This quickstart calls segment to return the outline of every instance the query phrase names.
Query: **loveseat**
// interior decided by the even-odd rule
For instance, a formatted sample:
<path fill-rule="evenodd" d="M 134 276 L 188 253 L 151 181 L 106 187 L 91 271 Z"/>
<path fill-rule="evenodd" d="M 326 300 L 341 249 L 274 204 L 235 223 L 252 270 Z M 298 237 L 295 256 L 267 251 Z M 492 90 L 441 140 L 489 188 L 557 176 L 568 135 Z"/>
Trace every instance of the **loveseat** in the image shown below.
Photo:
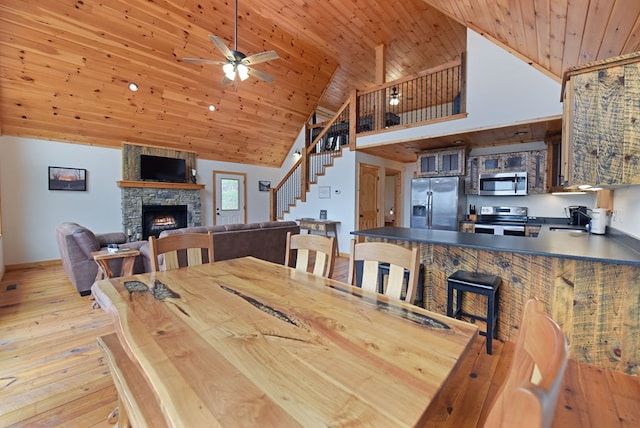
<path fill-rule="evenodd" d="M 287 231 L 296 234 L 301 230 L 295 221 L 274 221 L 267 222 L 244 224 L 232 224 L 211 226 L 189 227 L 164 231 L 160 233 L 160 237 L 181 233 L 205 233 L 212 232 L 214 243 L 214 257 L 216 261 L 220 261 L 247 256 L 251 256 L 283 265 L 285 258 Z M 145 263 L 150 263 L 150 258 L 148 245 L 141 247 L 141 253 L 147 259 Z M 160 266 L 163 260 L 159 260 Z"/>
<path fill-rule="evenodd" d="M 66 222 L 56 226 L 56 238 L 64 270 L 74 286 L 82 296 L 90 294 L 90 289 L 97 276 L 98 267 L 91 253 L 106 248 L 108 244 L 118 244 L 119 248 L 140 250 L 143 246 L 148 245 L 148 241 L 143 241 L 127 243 L 126 235 L 121 232 L 116 232 L 100 234 L 95 234 L 87 228 L 72 222 Z M 150 270 L 150 265 L 145 265 L 145 258 L 137 255 L 133 269 L 133 273 L 142 273 Z M 121 259 L 114 259 L 110 261 L 113 272 L 120 272 Z"/>

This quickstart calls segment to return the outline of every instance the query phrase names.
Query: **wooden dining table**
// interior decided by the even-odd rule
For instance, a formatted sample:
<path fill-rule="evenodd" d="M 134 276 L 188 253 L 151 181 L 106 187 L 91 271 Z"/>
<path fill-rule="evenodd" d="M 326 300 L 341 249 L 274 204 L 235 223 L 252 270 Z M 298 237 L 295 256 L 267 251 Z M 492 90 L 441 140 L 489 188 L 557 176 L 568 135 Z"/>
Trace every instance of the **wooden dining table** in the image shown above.
<path fill-rule="evenodd" d="M 92 293 L 99 305 L 111 315 L 120 344 L 139 368 L 154 394 L 168 426 L 200 427 L 207 426 L 373 426 L 392 427 L 420 425 L 430 404 L 466 355 L 479 330 L 475 326 L 336 281 L 251 257 L 245 257 L 180 269 L 101 280 L 93 284 Z"/>

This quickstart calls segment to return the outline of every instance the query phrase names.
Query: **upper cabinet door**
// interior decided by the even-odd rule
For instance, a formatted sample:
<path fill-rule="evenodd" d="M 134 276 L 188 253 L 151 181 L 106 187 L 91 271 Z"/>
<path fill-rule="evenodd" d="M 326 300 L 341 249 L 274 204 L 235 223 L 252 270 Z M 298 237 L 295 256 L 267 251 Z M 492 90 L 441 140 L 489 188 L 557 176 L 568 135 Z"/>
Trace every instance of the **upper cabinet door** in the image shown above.
<path fill-rule="evenodd" d="M 574 67 L 568 70 L 566 74 L 563 113 L 563 161 L 563 168 L 567 184 L 571 186 L 586 185 L 619 185 L 640 184 L 640 104 L 638 100 L 640 96 L 640 53 L 637 52 L 605 60 Z"/>
<path fill-rule="evenodd" d="M 495 173 L 502 172 L 502 167 L 503 157 L 500 153 L 496 155 L 482 155 L 478 157 L 479 161 L 479 173 Z"/>
<path fill-rule="evenodd" d="M 528 153 L 528 165 L 527 169 L 528 173 L 528 194 L 544 193 L 548 192 L 548 181 L 547 160 L 548 158 L 546 150 L 541 150 L 537 151 L 532 151 Z"/>
<path fill-rule="evenodd" d="M 418 172 L 418 176 L 449 176 L 464 175 L 465 159 L 465 148 L 457 148 L 455 149 L 450 149 L 427 151 L 421 152 L 418 156 L 417 166 Z"/>
<path fill-rule="evenodd" d="M 513 153 L 509 153 L 502 155 L 503 157 L 502 166 L 503 164 L 503 172 L 519 172 L 526 171 L 528 166 L 528 156 L 529 152 L 517 152 Z"/>

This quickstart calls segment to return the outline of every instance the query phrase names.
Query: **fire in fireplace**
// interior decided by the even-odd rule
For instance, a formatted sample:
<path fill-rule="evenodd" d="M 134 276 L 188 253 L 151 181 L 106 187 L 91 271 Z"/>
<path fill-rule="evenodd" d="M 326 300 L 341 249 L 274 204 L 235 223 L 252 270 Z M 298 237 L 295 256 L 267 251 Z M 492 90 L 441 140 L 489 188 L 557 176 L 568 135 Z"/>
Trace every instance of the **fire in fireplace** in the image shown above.
<path fill-rule="evenodd" d="M 187 227 L 187 205 L 142 205 L 142 217 L 143 239 L 147 239 L 151 236 L 158 237 L 163 230 L 167 230 Z"/>

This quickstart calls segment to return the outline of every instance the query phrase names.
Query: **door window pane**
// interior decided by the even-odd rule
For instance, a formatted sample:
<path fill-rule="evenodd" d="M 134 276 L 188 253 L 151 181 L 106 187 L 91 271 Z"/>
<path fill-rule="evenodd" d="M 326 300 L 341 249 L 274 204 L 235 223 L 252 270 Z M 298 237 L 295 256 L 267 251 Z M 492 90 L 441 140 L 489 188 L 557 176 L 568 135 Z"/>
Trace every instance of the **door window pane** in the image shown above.
<path fill-rule="evenodd" d="M 239 180 L 233 179 L 221 178 L 220 184 L 221 190 L 221 210 L 239 210 Z"/>

